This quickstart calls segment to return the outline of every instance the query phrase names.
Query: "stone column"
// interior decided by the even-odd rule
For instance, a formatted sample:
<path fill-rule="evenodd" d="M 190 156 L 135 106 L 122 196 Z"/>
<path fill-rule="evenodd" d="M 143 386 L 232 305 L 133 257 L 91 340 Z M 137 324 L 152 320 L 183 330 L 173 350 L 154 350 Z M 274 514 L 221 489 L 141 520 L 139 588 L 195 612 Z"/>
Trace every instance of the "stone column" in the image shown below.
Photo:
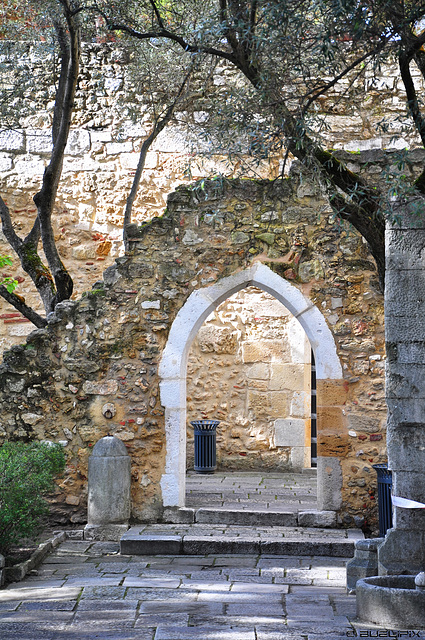
<path fill-rule="evenodd" d="M 85 528 L 84 537 L 89 540 L 119 540 L 123 534 L 127 531 L 131 505 L 130 497 L 131 467 L 130 458 L 123 442 L 114 436 L 106 436 L 97 442 L 89 459 L 88 472 L 88 523 Z"/>
<path fill-rule="evenodd" d="M 401 224 L 388 226 L 386 233 L 386 265 L 385 320 L 387 358 L 386 393 L 388 410 L 387 433 L 388 460 L 393 476 L 393 495 L 425 503 L 425 287 L 425 202 L 417 201 L 407 207 L 399 209 Z M 425 510 L 394 508 L 393 527 L 387 534 L 384 542 L 378 550 L 378 568 L 381 575 L 409 572 L 415 574 L 425 568 Z M 421 205 L 422 213 L 418 215 L 417 205 Z"/>

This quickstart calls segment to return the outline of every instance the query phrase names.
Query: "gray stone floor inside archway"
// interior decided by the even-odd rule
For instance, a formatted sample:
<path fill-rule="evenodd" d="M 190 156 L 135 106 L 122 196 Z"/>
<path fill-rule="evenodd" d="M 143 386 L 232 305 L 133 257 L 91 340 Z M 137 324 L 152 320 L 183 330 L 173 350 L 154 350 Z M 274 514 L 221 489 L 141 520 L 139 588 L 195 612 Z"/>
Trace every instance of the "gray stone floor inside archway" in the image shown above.
<path fill-rule="evenodd" d="M 317 508 L 317 469 L 307 469 L 300 473 L 285 473 L 257 471 L 222 471 L 206 474 L 189 471 L 186 477 L 186 507 L 198 508 L 213 505 L 217 508 L 241 510 L 261 510 L 265 508 L 271 511 L 295 511 Z"/>
<path fill-rule="evenodd" d="M 316 512 L 317 508 L 317 476 L 316 469 L 307 469 L 300 473 L 284 473 L 260 471 L 241 472 L 225 471 L 204 474 L 188 471 L 186 478 L 186 508 L 195 509 L 195 521 L 200 522 L 255 525 L 260 524 L 292 526 L 299 524 L 300 514 Z M 307 524 L 311 524 L 311 520 Z"/>

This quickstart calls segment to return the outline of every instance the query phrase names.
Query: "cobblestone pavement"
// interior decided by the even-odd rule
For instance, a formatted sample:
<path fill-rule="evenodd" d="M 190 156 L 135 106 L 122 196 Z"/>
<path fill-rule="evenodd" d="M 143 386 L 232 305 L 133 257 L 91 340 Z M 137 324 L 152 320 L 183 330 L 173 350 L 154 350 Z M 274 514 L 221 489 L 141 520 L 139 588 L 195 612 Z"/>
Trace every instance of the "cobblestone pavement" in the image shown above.
<path fill-rule="evenodd" d="M 218 472 L 210 475 L 189 472 L 186 477 L 186 506 L 194 508 L 209 507 L 251 511 L 266 509 L 270 512 L 308 510 L 317 508 L 317 478 L 315 468 L 302 473 L 298 473 Z"/>
<path fill-rule="evenodd" d="M 119 556 L 117 543 L 95 543 L 67 540 L 29 578 L 0 590 L 0 640 L 276 640 L 336 640 L 360 635 L 360 628 L 350 621 L 355 617 L 355 597 L 345 594 L 345 559 L 330 557 L 305 557 L 258 555 L 150 556 Z"/>

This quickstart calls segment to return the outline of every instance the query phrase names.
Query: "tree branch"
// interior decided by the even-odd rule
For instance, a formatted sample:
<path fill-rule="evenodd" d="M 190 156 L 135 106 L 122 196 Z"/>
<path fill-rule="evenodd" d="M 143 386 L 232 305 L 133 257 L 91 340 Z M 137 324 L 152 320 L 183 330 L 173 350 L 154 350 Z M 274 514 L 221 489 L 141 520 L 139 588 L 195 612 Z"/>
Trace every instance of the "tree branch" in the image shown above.
<path fill-rule="evenodd" d="M 381 290 L 384 291 L 385 271 L 385 223 L 382 216 L 378 215 L 374 215 L 360 206 L 354 203 L 349 201 L 337 192 L 332 192 L 329 197 L 331 206 L 340 217 L 350 223 L 367 241 L 371 252 L 376 262 Z"/>
<path fill-rule="evenodd" d="M 184 78 L 180 86 L 176 96 L 172 103 L 168 107 L 163 117 L 156 120 L 153 128 L 150 134 L 144 141 L 142 145 L 136 170 L 133 180 L 132 186 L 126 202 L 126 206 L 124 215 L 123 238 L 126 251 L 128 248 L 128 243 L 127 228 L 131 221 L 132 209 L 137 193 L 144 167 L 148 150 L 153 142 L 170 121 L 173 115 L 175 108 L 181 97 L 187 82 L 192 72 L 192 66 Z"/>
<path fill-rule="evenodd" d="M 150 0 L 150 3 L 153 9 L 159 26 L 163 29 L 164 27 L 163 21 L 158 8 L 154 0 Z"/>
<path fill-rule="evenodd" d="M 305 114 L 312 103 L 334 86 L 349 73 L 364 61 L 382 51 L 388 42 L 389 38 L 385 38 L 380 44 L 371 51 L 366 53 L 358 58 L 330 81 L 324 85 L 319 90 L 315 89 L 304 95 L 304 98 L 311 96 L 302 110 L 302 113 Z"/>
<path fill-rule="evenodd" d="M 399 66 L 403 83 L 406 91 L 407 101 L 408 107 L 417 130 L 421 138 L 422 143 L 425 147 L 425 122 L 422 117 L 415 87 L 410 70 L 410 58 L 407 56 L 402 49 L 399 55 Z"/>
<path fill-rule="evenodd" d="M 29 320 L 36 326 L 39 328 L 44 328 L 47 324 L 47 320 L 41 316 L 25 303 L 21 297 L 14 293 L 10 293 L 4 285 L 0 285 L 0 295 L 9 303 L 13 306 Z"/>
<path fill-rule="evenodd" d="M 62 6 L 67 26 L 67 31 L 69 55 L 62 58 L 58 90 L 58 97 L 61 107 L 56 113 L 56 131 L 53 142 L 53 148 L 50 161 L 44 172 L 41 190 L 34 197 L 34 201 L 37 207 L 44 252 L 54 280 L 56 290 L 52 289 L 51 299 L 45 303 L 47 313 L 53 310 L 57 302 L 68 299 L 72 294 L 73 282 L 61 260 L 55 242 L 52 224 L 52 214 L 62 169 L 64 153 L 69 133 L 79 69 L 80 47 L 79 30 L 72 12 L 69 0 L 59 0 Z"/>

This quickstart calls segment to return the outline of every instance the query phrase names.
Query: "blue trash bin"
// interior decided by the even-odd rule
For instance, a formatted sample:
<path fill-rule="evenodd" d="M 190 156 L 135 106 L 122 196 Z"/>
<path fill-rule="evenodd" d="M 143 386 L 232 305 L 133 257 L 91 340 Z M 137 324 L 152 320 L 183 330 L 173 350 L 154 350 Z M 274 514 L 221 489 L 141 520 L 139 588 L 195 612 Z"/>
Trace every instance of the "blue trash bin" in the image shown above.
<path fill-rule="evenodd" d="M 216 469 L 216 429 L 220 421 L 214 420 L 196 420 L 198 421 L 190 421 L 194 428 L 194 459 L 195 457 L 194 470 L 198 473 L 213 473 Z"/>

